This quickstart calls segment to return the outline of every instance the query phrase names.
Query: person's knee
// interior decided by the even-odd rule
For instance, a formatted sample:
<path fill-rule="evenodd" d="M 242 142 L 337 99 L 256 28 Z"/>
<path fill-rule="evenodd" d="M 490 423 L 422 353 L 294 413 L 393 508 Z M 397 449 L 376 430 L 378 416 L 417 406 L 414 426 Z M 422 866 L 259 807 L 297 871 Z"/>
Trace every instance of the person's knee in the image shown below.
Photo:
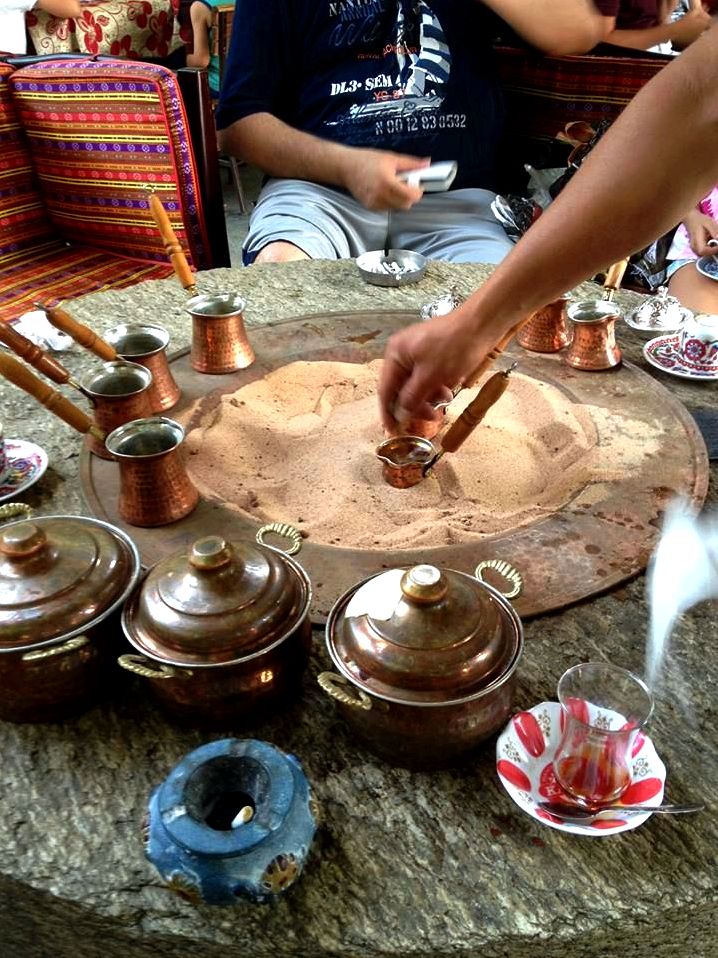
<path fill-rule="evenodd" d="M 302 250 L 293 244 L 285 241 L 275 241 L 262 248 L 254 260 L 255 263 L 270 262 L 286 262 L 310 259 L 310 257 Z"/>

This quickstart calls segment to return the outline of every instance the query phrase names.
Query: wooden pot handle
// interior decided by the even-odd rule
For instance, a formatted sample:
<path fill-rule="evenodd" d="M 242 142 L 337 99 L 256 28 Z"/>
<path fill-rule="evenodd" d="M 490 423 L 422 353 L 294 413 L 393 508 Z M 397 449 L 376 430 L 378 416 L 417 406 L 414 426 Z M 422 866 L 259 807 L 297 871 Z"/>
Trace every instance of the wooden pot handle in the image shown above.
<path fill-rule="evenodd" d="M 59 392 L 48 385 L 12 356 L 0 354 L 0 375 L 33 397 L 50 411 L 80 433 L 90 433 L 101 441 L 105 440 L 105 434 L 97 427 L 89 416 Z"/>
<path fill-rule="evenodd" d="M 441 439 L 441 445 L 443 452 L 455 452 L 470 434 L 483 419 L 488 411 L 498 400 L 503 394 L 508 385 L 510 370 L 494 373 L 482 386 L 477 395 L 456 420 Z"/>
<path fill-rule="evenodd" d="M 39 307 L 45 310 L 48 320 L 54 327 L 67 334 L 80 345 L 87 349 L 104 361 L 114 361 L 118 359 L 118 355 L 113 346 L 106 342 L 89 327 L 72 318 L 67 312 L 57 307 Z"/>
<path fill-rule="evenodd" d="M 165 210 L 159 197 L 155 192 L 150 192 L 148 201 L 150 210 L 157 226 L 168 257 L 179 281 L 183 287 L 194 295 L 197 291 L 195 278 Z"/>
<path fill-rule="evenodd" d="M 67 384 L 72 378 L 70 372 L 58 361 L 39 346 L 23 335 L 18 332 L 8 323 L 0 323 L 0 341 L 4 344 L 18 356 L 57 384 Z"/>

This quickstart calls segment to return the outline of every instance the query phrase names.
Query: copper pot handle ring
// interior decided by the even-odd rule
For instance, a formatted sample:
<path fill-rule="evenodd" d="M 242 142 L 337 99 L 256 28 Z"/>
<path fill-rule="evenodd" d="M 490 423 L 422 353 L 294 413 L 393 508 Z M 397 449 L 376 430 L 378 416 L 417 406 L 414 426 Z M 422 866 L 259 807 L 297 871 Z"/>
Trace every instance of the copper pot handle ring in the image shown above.
<path fill-rule="evenodd" d="M 474 577 L 482 583 L 487 584 L 483 574 L 486 569 L 491 569 L 503 578 L 509 586 L 508 590 L 499 588 L 494 586 L 506 599 L 511 599 L 515 598 L 521 594 L 523 587 L 523 579 L 519 571 L 507 561 L 498 559 L 491 559 L 480 562 L 476 567 L 474 573 Z"/>
<path fill-rule="evenodd" d="M 286 555 L 291 556 L 296 554 L 301 550 L 302 544 L 302 535 L 295 527 L 287 523 L 274 522 L 262 526 L 257 532 L 255 538 L 257 542 L 262 545 L 270 545 L 264 541 L 265 534 L 273 534 L 287 538 L 290 542 L 289 548 L 273 547 L 281 549 Z"/>
<path fill-rule="evenodd" d="M 371 698 L 362 690 L 349 686 L 349 682 L 345 677 L 332 672 L 325 671 L 319 674 L 317 681 L 323 691 L 336 700 L 347 706 L 369 711 L 372 707 Z M 347 687 L 352 687 L 352 692 L 347 691 Z"/>
<path fill-rule="evenodd" d="M 32 507 L 24 503 L 9 503 L 0 506 L 0 522 L 10 521 L 19 517 L 28 518 L 32 515 L 33 511 Z"/>
<path fill-rule="evenodd" d="M 126 654 L 119 657 L 117 661 L 119 666 L 137 675 L 154 680 L 162 680 L 174 678 L 187 678 L 193 675 L 192 671 L 188 669 L 177 668 L 160 663 L 154 669 L 145 664 L 152 661 L 143 655 Z"/>
<path fill-rule="evenodd" d="M 21 656 L 22 661 L 27 662 L 36 661 L 67 653 L 74 651 L 89 644 L 89 638 L 85 635 L 81 635 L 67 640 L 60 644 L 27 652 Z"/>

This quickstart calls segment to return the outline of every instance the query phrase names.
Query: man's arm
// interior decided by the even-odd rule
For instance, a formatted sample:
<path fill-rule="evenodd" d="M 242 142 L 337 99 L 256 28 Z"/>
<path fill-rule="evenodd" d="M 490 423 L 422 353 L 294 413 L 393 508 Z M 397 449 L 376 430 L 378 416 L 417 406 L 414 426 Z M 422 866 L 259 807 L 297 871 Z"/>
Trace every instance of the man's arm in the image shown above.
<path fill-rule="evenodd" d="M 397 179 L 396 173 L 428 165 L 428 159 L 385 151 L 359 148 L 332 142 L 295 129 L 271 114 L 266 112 L 251 114 L 219 132 L 219 146 L 222 151 L 241 157 L 273 176 L 301 179 L 343 187 L 368 209 L 407 209 L 421 198 L 422 191 Z"/>
<path fill-rule="evenodd" d="M 521 240 L 484 285 L 450 316 L 413 326 L 392 337 L 387 348 L 380 387 L 383 418 L 388 428 L 394 424 L 391 410 L 395 402 L 423 419 L 434 415 L 428 401 L 469 377 L 496 344 L 521 320 L 587 278 L 652 241 L 678 222 L 685 210 L 696 204 L 718 180 L 718 98 L 714 95 L 718 79 L 718 26 L 713 27 L 684 53 L 665 68 L 643 88 L 587 158 L 573 180 Z"/>
<path fill-rule="evenodd" d="M 605 39 L 606 28 L 605 19 L 590 0 L 483 0 L 484 4 L 504 20 L 524 39 L 533 46 L 546 53 L 557 55 L 580 54 L 590 50 Z"/>

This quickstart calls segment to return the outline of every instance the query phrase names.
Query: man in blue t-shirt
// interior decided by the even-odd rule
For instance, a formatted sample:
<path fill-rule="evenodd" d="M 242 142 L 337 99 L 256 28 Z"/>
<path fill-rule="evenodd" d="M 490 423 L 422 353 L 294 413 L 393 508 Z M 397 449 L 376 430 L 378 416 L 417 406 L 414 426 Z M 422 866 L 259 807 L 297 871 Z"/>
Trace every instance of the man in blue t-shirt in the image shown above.
<path fill-rule="evenodd" d="M 528 42 L 554 53 L 583 52 L 600 40 L 604 22 L 590 0 L 358 0 L 237 0 L 232 42 L 217 114 L 221 148 L 258 166 L 269 175 L 253 213 L 244 250 L 245 262 L 344 257 L 387 246 L 410 248 L 440 260 L 499 262 L 510 244 L 491 211 L 495 147 L 500 133 L 503 109 L 490 45 L 500 26 L 499 17 Z M 424 194 L 419 187 L 403 181 L 397 174 L 443 160 L 458 161 L 458 173 L 451 192 Z"/>

